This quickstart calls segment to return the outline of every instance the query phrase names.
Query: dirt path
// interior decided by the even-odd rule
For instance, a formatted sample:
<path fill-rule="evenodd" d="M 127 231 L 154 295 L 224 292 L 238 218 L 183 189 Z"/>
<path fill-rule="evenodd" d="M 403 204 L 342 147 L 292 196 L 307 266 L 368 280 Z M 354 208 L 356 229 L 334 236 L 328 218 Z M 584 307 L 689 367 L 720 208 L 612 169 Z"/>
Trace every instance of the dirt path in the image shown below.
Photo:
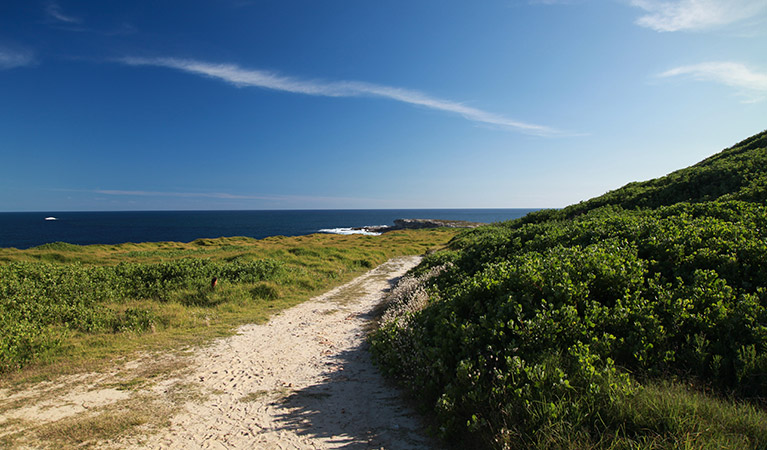
<path fill-rule="evenodd" d="M 191 370 L 180 382 L 197 384 L 204 395 L 204 400 L 187 402 L 166 430 L 143 438 L 132 438 L 120 444 L 143 448 L 188 449 L 193 448 L 334 449 L 430 449 L 429 441 L 421 434 L 419 420 L 402 403 L 399 392 L 387 385 L 371 363 L 364 339 L 373 311 L 392 281 L 418 263 L 418 257 L 393 259 L 345 285 L 279 314 L 266 324 L 243 326 L 238 334 L 195 352 Z"/>

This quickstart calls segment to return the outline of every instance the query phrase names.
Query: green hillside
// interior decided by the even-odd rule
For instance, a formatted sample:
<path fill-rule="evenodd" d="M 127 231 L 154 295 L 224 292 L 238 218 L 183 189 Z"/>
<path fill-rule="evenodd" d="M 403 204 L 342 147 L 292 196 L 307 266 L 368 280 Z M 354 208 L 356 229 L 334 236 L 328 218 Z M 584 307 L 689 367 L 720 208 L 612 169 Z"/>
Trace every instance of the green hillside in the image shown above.
<path fill-rule="evenodd" d="M 539 211 L 522 219 L 467 231 L 454 238 L 447 250 L 430 255 L 413 275 L 417 288 L 396 292 L 381 328 L 371 339 L 378 365 L 409 387 L 426 411 L 435 411 L 435 431 L 452 442 L 477 443 L 478 448 L 767 448 L 767 221 L 767 133 L 761 133 L 691 167 L 648 182 L 634 183 L 589 201 L 560 210 Z"/>
<path fill-rule="evenodd" d="M 640 208 L 655 208 L 682 202 L 698 203 L 722 199 L 764 202 L 767 198 L 767 130 L 741 142 L 690 167 L 676 171 L 666 176 L 643 182 L 635 182 L 585 202 L 570 206 L 561 211 L 562 217 L 571 218 L 579 214 L 607 205 L 616 205 L 627 209 Z"/>

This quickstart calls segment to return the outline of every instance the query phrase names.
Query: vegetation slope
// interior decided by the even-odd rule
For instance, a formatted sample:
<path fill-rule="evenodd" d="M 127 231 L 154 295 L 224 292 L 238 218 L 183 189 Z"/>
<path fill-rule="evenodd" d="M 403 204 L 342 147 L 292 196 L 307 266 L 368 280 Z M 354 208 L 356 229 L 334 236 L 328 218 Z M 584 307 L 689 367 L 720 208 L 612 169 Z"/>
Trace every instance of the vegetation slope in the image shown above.
<path fill-rule="evenodd" d="M 767 132 L 762 132 L 695 165 L 651 181 L 635 183 L 562 210 L 543 210 L 520 219 L 464 232 L 452 240 L 447 250 L 431 254 L 412 275 L 421 286 L 397 301 L 397 310 L 371 338 L 373 353 L 380 366 L 410 389 L 426 410 L 435 411 L 435 432 L 464 446 L 472 442 L 482 448 L 767 448 L 767 196 Z M 409 301 L 424 303 L 424 308 L 401 306 Z M 425 289 L 429 301 L 418 300 Z"/>

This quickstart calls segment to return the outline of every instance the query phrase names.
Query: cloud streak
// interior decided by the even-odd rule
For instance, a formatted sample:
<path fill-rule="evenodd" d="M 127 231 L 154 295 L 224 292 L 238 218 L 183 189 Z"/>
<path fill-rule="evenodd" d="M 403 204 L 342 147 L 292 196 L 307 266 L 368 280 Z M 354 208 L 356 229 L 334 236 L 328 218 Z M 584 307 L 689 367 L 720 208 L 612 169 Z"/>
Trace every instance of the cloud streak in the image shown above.
<path fill-rule="evenodd" d="M 47 16 L 55 21 L 64 23 L 69 24 L 79 24 L 83 21 L 79 18 L 65 14 L 59 4 L 51 2 L 46 5 L 45 12 Z"/>
<path fill-rule="evenodd" d="M 29 66 L 35 64 L 35 59 L 32 53 L 24 51 L 18 51 L 0 47 L 0 70 L 11 69 L 19 67 Z"/>
<path fill-rule="evenodd" d="M 230 199 L 265 200 L 273 200 L 278 199 L 275 197 L 231 194 L 227 193 L 209 193 L 199 192 L 195 193 L 189 192 L 170 192 L 154 191 L 132 190 L 119 190 L 97 189 L 92 192 L 103 195 L 122 196 L 157 197 L 197 198 Z"/>
<path fill-rule="evenodd" d="M 361 205 L 369 205 L 373 202 L 380 202 L 380 200 L 363 198 L 345 197 L 312 196 L 290 195 L 256 195 L 234 194 L 222 192 L 175 192 L 161 191 L 93 189 L 79 192 L 87 192 L 102 195 L 120 197 L 178 198 L 193 199 L 236 200 L 253 200 L 287 206 L 311 204 L 318 205 L 328 205 L 336 208 L 342 205 L 347 205 L 351 202 L 355 202 Z"/>
<path fill-rule="evenodd" d="M 220 80 L 239 87 L 254 87 L 306 95 L 330 97 L 378 97 L 459 115 L 471 121 L 508 128 L 534 135 L 556 135 L 558 131 L 545 126 L 527 123 L 515 120 L 456 102 L 433 97 L 418 91 L 401 88 L 356 81 L 338 81 L 332 82 L 302 79 L 280 75 L 272 72 L 242 68 L 234 64 L 217 64 L 186 59 L 168 58 L 147 58 L 128 57 L 118 60 L 122 63 L 133 66 L 152 66 L 169 68 Z"/>
<path fill-rule="evenodd" d="M 692 31 L 709 29 L 727 25 L 759 16 L 767 12 L 767 3 L 763 0 L 631 0 L 631 5 L 643 10 L 647 13 L 636 20 L 636 24 L 661 32 L 668 32 L 688 30 Z"/>
<path fill-rule="evenodd" d="M 678 67 L 659 74 L 659 76 L 664 78 L 682 76 L 687 76 L 700 81 L 714 82 L 739 89 L 752 98 L 752 101 L 757 101 L 763 99 L 767 94 L 767 73 L 755 71 L 743 64 L 732 62 L 709 62 L 699 64 L 683 66 Z"/>

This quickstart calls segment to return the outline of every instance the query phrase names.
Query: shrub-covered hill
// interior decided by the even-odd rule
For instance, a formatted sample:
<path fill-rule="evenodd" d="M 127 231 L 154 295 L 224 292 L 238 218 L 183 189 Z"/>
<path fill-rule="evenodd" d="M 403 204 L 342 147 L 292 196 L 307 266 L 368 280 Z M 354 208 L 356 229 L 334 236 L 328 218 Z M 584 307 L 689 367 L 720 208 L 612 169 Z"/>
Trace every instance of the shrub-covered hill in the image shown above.
<path fill-rule="evenodd" d="M 699 203 L 718 199 L 739 200 L 754 202 L 767 202 L 767 131 L 764 131 L 741 142 L 690 167 L 676 171 L 666 176 L 643 182 L 635 182 L 585 202 L 573 205 L 558 211 L 546 211 L 541 216 L 548 219 L 553 215 L 559 218 L 571 218 L 597 208 L 607 205 L 621 206 L 625 209 L 644 208 L 655 208 L 682 202 Z"/>
<path fill-rule="evenodd" d="M 436 411 L 437 429 L 443 436 L 459 436 L 484 448 L 767 448 L 767 209 L 764 202 L 767 173 L 767 133 L 762 133 L 692 167 L 646 183 L 636 183 L 562 211 L 544 211 L 519 220 L 479 228 L 458 235 L 447 250 L 430 255 L 413 275 L 421 284 L 396 300 L 398 314 L 388 314 L 381 329 L 370 338 L 378 364 L 409 387 L 426 409 Z"/>

